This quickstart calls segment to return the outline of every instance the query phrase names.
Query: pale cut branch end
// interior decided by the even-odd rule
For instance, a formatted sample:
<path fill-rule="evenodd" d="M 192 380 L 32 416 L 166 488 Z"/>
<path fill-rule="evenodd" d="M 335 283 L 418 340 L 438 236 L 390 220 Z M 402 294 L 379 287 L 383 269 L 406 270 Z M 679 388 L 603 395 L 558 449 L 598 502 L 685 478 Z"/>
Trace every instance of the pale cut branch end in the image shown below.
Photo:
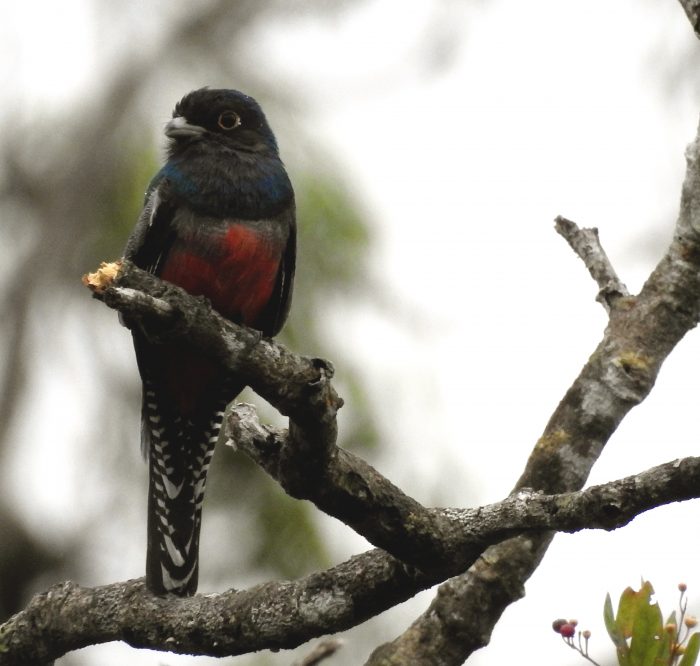
<path fill-rule="evenodd" d="M 120 260 L 115 262 L 102 262 L 99 267 L 95 272 L 84 274 L 82 277 L 82 284 L 98 294 L 103 291 L 112 284 L 121 269 L 122 265 Z"/>

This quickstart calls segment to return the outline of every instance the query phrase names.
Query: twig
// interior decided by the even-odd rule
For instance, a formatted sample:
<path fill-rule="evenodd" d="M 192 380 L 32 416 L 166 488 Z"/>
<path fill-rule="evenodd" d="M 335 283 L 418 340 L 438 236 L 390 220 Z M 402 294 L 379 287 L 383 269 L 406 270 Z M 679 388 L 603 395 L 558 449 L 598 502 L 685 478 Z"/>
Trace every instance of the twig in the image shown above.
<path fill-rule="evenodd" d="M 555 220 L 555 229 L 561 236 L 565 238 L 573 250 L 583 261 L 599 288 L 597 299 L 609 313 L 620 298 L 629 296 L 629 292 L 623 282 L 619 279 L 600 242 L 597 228 L 580 228 L 573 222 L 559 215 Z"/>
<path fill-rule="evenodd" d="M 310 653 L 303 658 L 302 660 L 295 662 L 293 666 L 315 666 L 336 653 L 344 644 L 341 639 L 331 638 L 322 641 L 312 649 Z"/>
<path fill-rule="evenodd" d="M 700 38 L 700 0 L 679 0 L 690 22 L 697 37 Z"/>

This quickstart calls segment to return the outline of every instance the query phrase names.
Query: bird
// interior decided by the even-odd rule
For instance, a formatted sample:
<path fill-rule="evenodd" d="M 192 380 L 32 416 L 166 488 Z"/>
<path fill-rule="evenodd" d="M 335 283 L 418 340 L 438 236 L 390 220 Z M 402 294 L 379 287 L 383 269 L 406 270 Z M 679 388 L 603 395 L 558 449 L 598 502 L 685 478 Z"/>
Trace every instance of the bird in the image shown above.
<path fill-rule="evenodd" d="M 167 138 L 167 159 L 147 188 L 143 209 L 124 249 L 124 259 L 193 295 L 206 297 L 219 314 L 231 321 L 255 329 L 268 338 L 278 334 L 290 311 L 296 259 L 296 219 L 294 190 L 279 154 L 277 141 L 258 102 L 238 90 L 201 88 L 188 93 L 177 103 L 164 131 Z M 146 585 L 154 594 L 194 595 L 198 585 L 198 555 L 202 508 L 206 479 L 226 407 L 245 387 L 245 381 L 222 368 L 216 361 L 182 341 L 153 342 L 138 326 L 130 326 L 139 373 L 142 381 L 141 446 L 148 463 L 149 477 L 147 531 Z"/>

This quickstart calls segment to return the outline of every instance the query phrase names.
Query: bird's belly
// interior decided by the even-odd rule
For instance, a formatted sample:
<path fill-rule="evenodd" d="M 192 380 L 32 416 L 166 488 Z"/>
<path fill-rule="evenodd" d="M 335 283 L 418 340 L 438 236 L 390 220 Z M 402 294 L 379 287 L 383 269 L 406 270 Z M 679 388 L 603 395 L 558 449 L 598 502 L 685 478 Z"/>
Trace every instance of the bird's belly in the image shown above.
<path fill-rule="evenodd" d="M 280 252 L 276 252 L 265 234 L 240 224 L 233 224 L 226 231 L 206 243 L 199 237 L 196 243 L 188 243 L 187 239 L 181 239 L 174 244 L 162 268 L 160 277 L 183 288 L 191 294 L 205 296 L 211 301 L 214 308 L 224 316 L 236 322 L 255 327 L 273 292 L 281 259 Z"/>

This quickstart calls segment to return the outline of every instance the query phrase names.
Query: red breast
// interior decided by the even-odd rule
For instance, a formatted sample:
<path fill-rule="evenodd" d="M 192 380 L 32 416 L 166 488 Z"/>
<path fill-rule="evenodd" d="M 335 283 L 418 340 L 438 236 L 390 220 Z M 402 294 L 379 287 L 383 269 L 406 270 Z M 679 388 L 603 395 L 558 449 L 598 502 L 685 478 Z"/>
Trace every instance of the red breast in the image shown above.
<path fill-rule="evenodd" d="M 274 247 L 268 236 L 249 227 L 237 223 L 230 226 L 225 233 L 210 239 L 218 246 L 205 253 L 200 244 L 188 244 L 182 240 L 176 243 L 169 253 L 160 273 L 160 277 L 183 288 L 190 293 L 207 297 L 220 314 L 237 322 L 254 327 L 271 296 L 275 285 L 282 253 Z M 196 408 L 197 401 L 217 374 L 216 365 L 210 360 L 188 350 L 165 344 L 159 351 L 165 380 L 182 414 L 191 414 Z"/>
<path fill-rule="evenodd" d="M 267 304 L 274 288 L 281 257 L 265 235 L 241 224 L 233 224 L 224 235 L 216 238 L 217 248 L 207 256 L 189 250 L 185 244 L 178 244 L 171 250 L 161 272 L 161 278 L 180 286 L 193 295 L 202 295 L 207 297 L 218 312 L 230 319 L 254 327 L 257 319 Z"/>

